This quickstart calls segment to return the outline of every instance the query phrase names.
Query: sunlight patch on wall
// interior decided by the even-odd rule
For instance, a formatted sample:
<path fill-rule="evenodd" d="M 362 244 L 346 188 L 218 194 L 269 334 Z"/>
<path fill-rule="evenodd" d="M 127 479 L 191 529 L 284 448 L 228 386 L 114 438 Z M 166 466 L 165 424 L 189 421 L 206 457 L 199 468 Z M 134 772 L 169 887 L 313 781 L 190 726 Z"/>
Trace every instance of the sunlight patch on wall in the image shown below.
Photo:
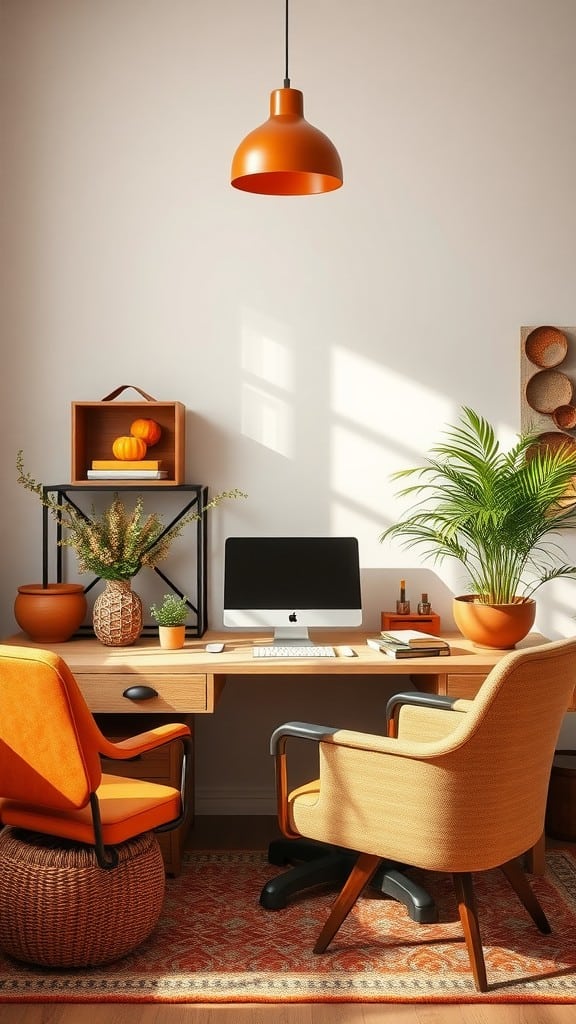
<path fill-rule="evenodd" d="M 293 454 L 293 411 L 290 404 L 282 398 L 269 394 L 265 390 L 244 383 L 242 393 L 241 429 L 243 434 L 260 444 L 287 458 L 291 458 Z"/>
<path fill-rule="evenodd" d="M 401 551 L 397 542 L 381 544 L 378 537 L 398 516 L 403 502 L 395 496 L 400 483 L 390 480 L 391 473 L 406 466 L 406 459 L 385 439 L 378 439 L 348 425 L 334 424 L 331 431 L 331 529 L 334 534 L 343 533 L 364 538 L 363 551 L 367 564 L 394 564 L 408 566 L 420 566 L 423 559 L 417 552 Z"/>
<path fill-rule="evenodd" d="M 243 328 L 241 346 L 241 364 L 244 377 L 242 391 L 241 428 L 244 435 L 285 457 L 293 457 L 294 440 L 293 401 L 294 379 L 294 366 L 293 355 L 288 346 L 272 336 L 273 327 L 260 328 L 253 326 Z M 254 377 L 253 384 L 245 378 Z"/>
<path fill-rule="evenodd" d="M 561 636 L 574 636 L 576 632 L 576 582 L 566 578 L 552 581 L 539 588 L 533 596 L 537 603 L 537 612 L 535 629 L 551 639 L 555 639 Z M 572 560 L 566 558 L 567 564 Z"/>
<path fill-rule="evenodd" d="M 387 495 L 388 488 L 387 477 L 389 469 L 388 461 L 381 442 L 360 432 L 356 431 L 353 427 L 336 423 L 331 431 L 330 486 L 332 494 L 345 501 L 348 507 L 354 509 L 363 516 L 365 521 L 382 524 L 382 507 Z"/>
<path fill-rule="evenodd" d="M 333 414 L 353 425 L 359 431 L 379 439 L 381 472 L 383 461 L 388 459 L 388 451 L 382 445 L 383 440 L 389 441 L 392 461 L 391 470 L 412 464 L 413 460 L 419 461 L 420 457 L 439 436 L 440 432 L 455 414 L 455 402 L 418 382 L 414 377 L 397 373 L 385 365 L 338 346 L 333 350 L 331 381 L 332 386 L 331 409 Z M 400 465 L 393 453 L 401 453 Z"/>
<path fill-rule="evenodd" d="M 332 355 L 331 380 L 331 409 L 333 420 L 330 436 L 330 486 L 336 502 L 343 501 L 360 517 L 358 528 L 365 534 L 376 529 L 380 533 L 396 519 L 409 502 L 396 496 L 403 483 L 391 479 L 392 473 L 420 463 L 432 444 L 438 439 L 454 408 L 452 401 L 410 378 L 346 349 L 335 348 Z M 413 552 L 403 552 L 404 564 L 420 564 L 421 558 Z"/>
<path fill-rule="evenodd" d="M 292 393 L 294 389 L 294 365 L 293 354 L 287 345 L 271 336 L 269 327 L 268 332 L 263 329 L 245 326 L 242 333 L 242 345 L 241 362 L 243 371 L 276 388 Z"/>

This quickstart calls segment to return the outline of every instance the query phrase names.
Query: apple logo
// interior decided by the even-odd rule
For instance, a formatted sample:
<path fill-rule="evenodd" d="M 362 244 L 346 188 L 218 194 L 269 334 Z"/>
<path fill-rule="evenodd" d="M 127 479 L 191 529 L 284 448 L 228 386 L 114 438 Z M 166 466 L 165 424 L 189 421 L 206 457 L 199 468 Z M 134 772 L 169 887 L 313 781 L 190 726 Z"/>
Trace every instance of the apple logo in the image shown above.
<path fill-rule="evenodd" d="M 290 622 L 297 622 L 297 615 L 295 611 L 288 616 Z"/>

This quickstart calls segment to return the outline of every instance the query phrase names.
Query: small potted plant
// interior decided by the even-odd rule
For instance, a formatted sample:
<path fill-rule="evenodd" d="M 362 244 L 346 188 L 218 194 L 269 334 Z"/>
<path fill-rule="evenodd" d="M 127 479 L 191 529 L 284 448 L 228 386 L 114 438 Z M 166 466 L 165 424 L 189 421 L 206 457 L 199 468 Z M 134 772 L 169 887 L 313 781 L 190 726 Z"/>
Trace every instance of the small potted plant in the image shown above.
<path fill-rule="evenodd" d="M 150 607 L 150 613 L 157 623 L 159 628 L 159 634 L 160 646 L 165 649 L 178 649 L 184 647 L 185 635 L 185 622 L 190 610 L 190 607 L 185 596 L 180 597 L 175 593 L 164 595 L 160 605 L 153 603 Z"/>

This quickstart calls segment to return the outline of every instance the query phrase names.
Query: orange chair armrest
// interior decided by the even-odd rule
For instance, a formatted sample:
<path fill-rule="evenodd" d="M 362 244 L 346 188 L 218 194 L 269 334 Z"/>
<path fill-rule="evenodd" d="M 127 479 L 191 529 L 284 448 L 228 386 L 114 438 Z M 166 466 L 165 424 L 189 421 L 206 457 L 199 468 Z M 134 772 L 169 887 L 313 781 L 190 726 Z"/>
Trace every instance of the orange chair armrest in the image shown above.
<path fill-rule="evenodd" d="M 129 759 L 177 739 L 190 737 L 191 733 L 189 727 L 183 723 L 169 723 L 116 742 L 109 740 L 102 736 L 99 744 L 100 754 L 112 759 Z"/>

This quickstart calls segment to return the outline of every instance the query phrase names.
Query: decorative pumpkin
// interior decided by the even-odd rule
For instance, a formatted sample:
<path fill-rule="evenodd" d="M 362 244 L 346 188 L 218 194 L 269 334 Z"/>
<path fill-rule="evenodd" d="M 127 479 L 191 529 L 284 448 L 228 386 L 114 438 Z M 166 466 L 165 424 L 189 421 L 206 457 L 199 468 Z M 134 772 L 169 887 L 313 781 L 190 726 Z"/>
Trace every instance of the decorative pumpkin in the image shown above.
<path fill-rule="evenodd" d="M 130 433 L 134 436 L 143 440 L 148 447 L 156 444 L 160 438 L 162 431 L 160 425 L 155 421 L 151 419 L 139 418 L 132 422 L 130 429 Z"/>
<path fill-rule="evenodd" d="M 113 454 L 115 458 L 123 461 L 130 460 L 142 460 L 146 454 L 147 446 L 143 439 L 131 435 L 117 437 L 114 441 L 112 447 Z"/>

